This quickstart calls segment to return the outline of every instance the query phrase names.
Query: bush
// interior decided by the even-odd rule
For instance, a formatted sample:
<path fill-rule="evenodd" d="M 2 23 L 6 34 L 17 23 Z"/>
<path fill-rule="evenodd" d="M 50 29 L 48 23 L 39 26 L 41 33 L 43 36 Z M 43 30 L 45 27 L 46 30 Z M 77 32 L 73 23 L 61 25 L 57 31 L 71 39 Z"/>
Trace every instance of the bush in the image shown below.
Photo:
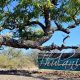
<path fill-rule="evenodd" d="M 0 54 L 0 68 L 14 69 L 28 68 L 35 67 L 37 66 L 37 55 L 32 52 L 31 54 L 25 55 L 24 54 L 21 50 L 15 50 L 12 48 L 9 49 L 5 51 L 4 50 L 2 54 Z"/>

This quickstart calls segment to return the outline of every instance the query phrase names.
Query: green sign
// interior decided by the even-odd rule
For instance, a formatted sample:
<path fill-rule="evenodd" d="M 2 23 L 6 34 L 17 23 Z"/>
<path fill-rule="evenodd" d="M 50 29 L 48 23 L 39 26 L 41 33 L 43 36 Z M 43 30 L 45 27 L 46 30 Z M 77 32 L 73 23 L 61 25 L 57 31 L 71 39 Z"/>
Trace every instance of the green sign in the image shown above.
<path fill-rule="evenodd" d="M 80 53 L 73 53 L 75 54 L 71 53 L 62 53 L 64 54 L 60 53 L 39 53 L 38 58 L 38 64 L 40 69 L 48 69 L 61 70 L 73 70 L 80 71 Z"/>

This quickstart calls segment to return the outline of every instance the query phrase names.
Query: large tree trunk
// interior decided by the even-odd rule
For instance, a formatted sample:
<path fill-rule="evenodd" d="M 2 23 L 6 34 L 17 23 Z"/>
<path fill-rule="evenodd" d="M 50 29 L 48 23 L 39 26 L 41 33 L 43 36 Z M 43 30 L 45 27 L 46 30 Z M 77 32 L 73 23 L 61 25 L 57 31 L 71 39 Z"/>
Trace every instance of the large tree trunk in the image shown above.
<path fill-rule="evenodd" d="M 51 29 L 51 25 L 50 21 L 51 21 L 50 15 L 50 11 L 49 8 L 44 7 L 44 12 L 45 24 L 46 28 L 45 29 L 45 35 L 48 35 Z"/>

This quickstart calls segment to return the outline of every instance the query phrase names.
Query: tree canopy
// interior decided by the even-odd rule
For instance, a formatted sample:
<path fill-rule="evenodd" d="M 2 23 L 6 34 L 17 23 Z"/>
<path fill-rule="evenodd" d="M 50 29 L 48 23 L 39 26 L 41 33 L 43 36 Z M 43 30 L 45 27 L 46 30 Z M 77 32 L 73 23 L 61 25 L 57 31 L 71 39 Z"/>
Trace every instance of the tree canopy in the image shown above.
<path fill-rule="evenodd" d="M 57 49 L 59 50 L 71 48 L 72 49 L 76 49 L 79 47 L 75 46 L 67 46 L 64 44 L 66 39 L 69 37 L 70 31 L 70 30 L 74 28 L 78 25 L 80 24 L 80 19 L 79 19 L 76 17 L 80 15 L 80 2 L 79 0 L 1 0 L 0 3 L 0 33 L 3 30 L 8 29 L 14 32 L 13 33 L 12 35 L 3 35 L 5 36 L 0 35 L 0 46 L 4 45 L 7 46 L 18 48 L 23 48 L 28 49 L 30 48 L 44 50 L 50 50 Z M 49 40 L 56 31 L 61 31 L 69 35 L 63 38 L 63 44 L 60 46 L 55 45 L 54 43 L 49 46 L 42 46 L 43 43 Z M 69 23 L 70 21 L 71 25 L 67 25 L 69 26 L 66 28 L 61 24 L 64 23 Z M 11 8 L 10 4 L 13 4 L 14 1 L 15 1 L 17 5 L 14 4 L 14 6 L 12 11 L 10 8 Z M 52 20 L 55 23 L 56 27 L 52 27 L 51 22 Z M 41 16 L 44 20 L 43 24 L 39 19 Z M 40 30 L 37 30 L 37 28 L 34 30 L 35 27 L 37 27 L 40 26 Z M 6 7 L 6 11 L 5 9 Z M 16 39 L 17 38 L 19 39 Z"/>

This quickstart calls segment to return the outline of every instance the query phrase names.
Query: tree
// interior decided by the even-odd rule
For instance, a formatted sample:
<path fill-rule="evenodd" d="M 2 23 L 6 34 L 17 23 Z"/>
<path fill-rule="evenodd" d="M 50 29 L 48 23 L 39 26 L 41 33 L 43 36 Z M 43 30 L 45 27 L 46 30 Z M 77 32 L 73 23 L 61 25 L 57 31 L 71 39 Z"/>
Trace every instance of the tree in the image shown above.
<path fill-rule="evenodd" d="M 1 36 L 0 34 L 0 43 L 1 47 L 3 45 L 18 48 L 23 48 L 28 49 L 30 48 L 42 50 L 50 50 L 57 49 L 59 50 L 72 48 L 70 49 L 76 49 L 79 47 L 75 46 L 67 46 L 64 44 L 65 40 L 70 36 L 65 37 L 63 40 L 63 44 L 60 46 L 58 46 L 53 43 L 52 45 L 48 46 L 42 46 L 43 43 L 49 40 L 56 31 L 61 31 L 69 35 L 70 34 L 70 30 L 74 28 L 78 25 L 80 24 L 80 20 L 76 17 L 80 15 L 80 1 L 78 0 L 15 0 L 17 4 L 14 8 L 13 11 L 10 10 L 9 5 L 15 1 L 13 0 L 1 0 L 0 3 L 0 31 L 7 29 L 12 30 L 10 31 L 15 30 L 15 31 L 11 37 L 11 35 Z M 36 27 L 34 26 L 38 27 L 39 26 L 43 29 L 40 29 L 40 34 L 36 34 L 38 33 L 38 31 L 34 32 L 32 28 Z M 65 29 L 62 25 L 63 22 L 68 23 L 68 22 L 73 23 L 66 28 Z M 43 17 L 44 19 L 44 24 L 39 21 L 39 17 Z M 53 21 L 55 23 L 56 27 L 52 28 L 51 21 Z M 4 9 L 6 6 L 7 10 L 5 11 Z M 19 39 L 14 39 L 17 38 Z"/>

